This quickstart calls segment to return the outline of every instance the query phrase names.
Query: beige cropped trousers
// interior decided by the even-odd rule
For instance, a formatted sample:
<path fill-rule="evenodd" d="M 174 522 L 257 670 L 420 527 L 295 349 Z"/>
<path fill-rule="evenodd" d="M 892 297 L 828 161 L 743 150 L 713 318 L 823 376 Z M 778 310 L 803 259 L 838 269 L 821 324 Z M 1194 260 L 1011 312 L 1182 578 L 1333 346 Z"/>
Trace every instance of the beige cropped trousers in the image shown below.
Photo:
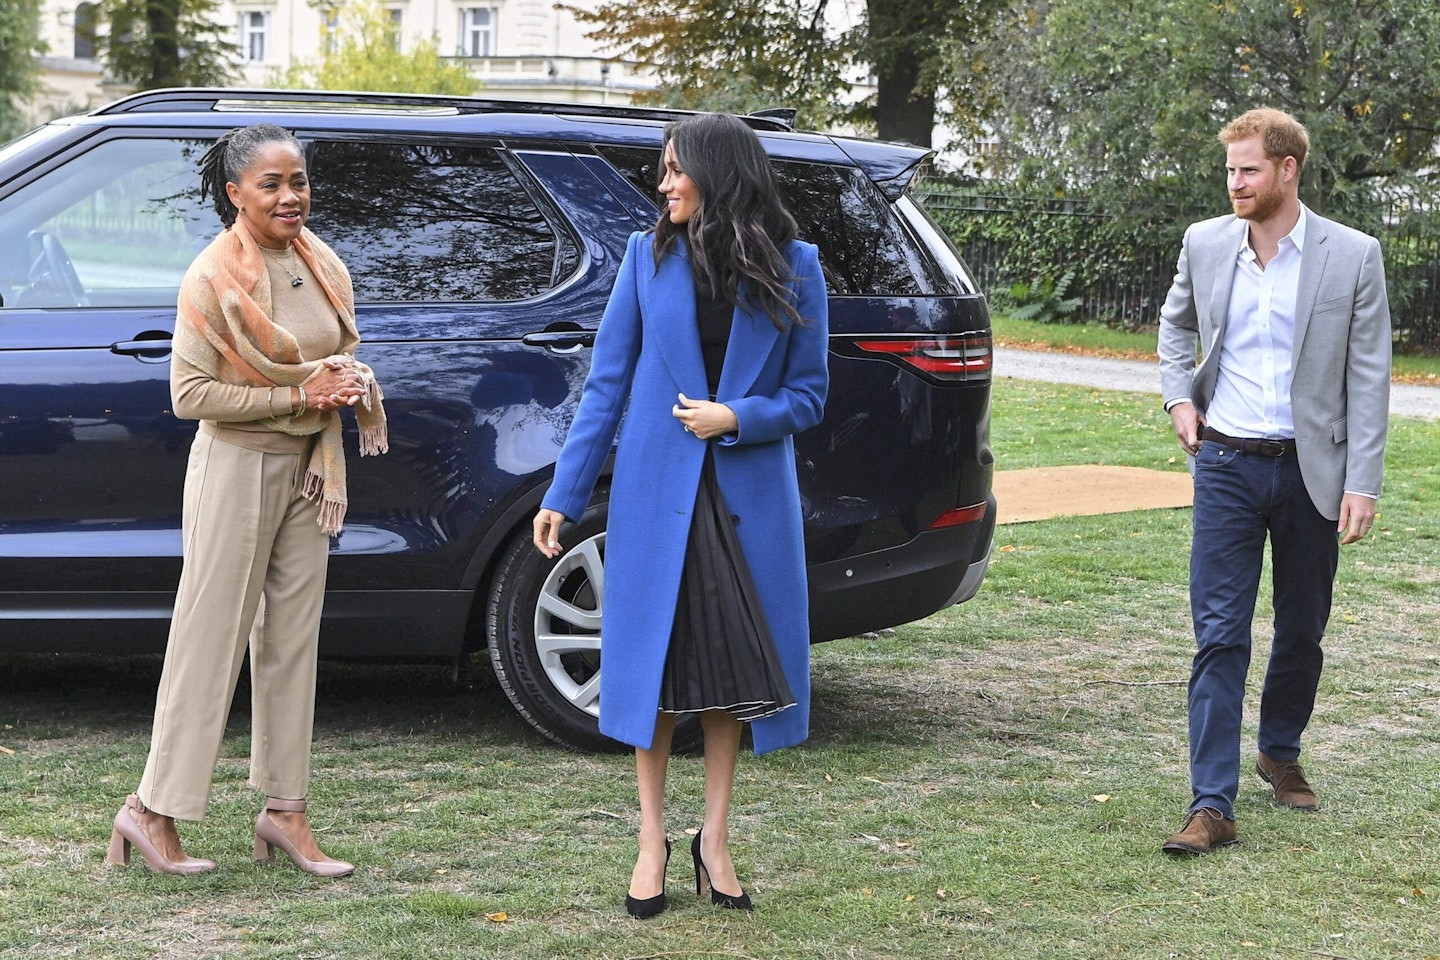
<path fill-rule="evenodd" d="M 158 813 L 186 820 L 203 819 L 244 652 L 250 648 L 252 691 L 251 785 L 276 798 L 304 799 L 308 792 L 319 627 L 328 561 L 328 538 L 317 523 L 318 504 L 302 496 L 301 485 L 308 455 L 259 452 L 217 439 L 202 430 L 192 443 L 183 502 L 183 565 L 157 699 L 151 746 L 139 789 L 140 801 Z"/>

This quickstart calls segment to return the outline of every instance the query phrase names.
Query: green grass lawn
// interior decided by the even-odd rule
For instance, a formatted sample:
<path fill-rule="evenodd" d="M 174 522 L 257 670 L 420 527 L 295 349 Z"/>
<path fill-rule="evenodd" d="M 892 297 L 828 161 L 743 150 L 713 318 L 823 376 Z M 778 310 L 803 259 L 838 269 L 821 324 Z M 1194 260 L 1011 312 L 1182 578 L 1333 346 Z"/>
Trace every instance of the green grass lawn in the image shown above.
<path fill-rule="evenodd" d="M 1237 804 L 1241 845 L 1197 861 L 1164 858 L 1158 844 L 1179 825 L 1188 799 L 1184 694 L 1192 646 L 1185 590 L 1189 511 L 1146 511 L 1000 527 L 988 581 L 975 601 L 885 633 L 815 648 L 813 737 L 802 747 L 741 761 L 735 798 L 734 855 L 758 909 L 750 918 L 696 901 L 685 847 L 699 816 L 700 760 L 673 761 L 669 801 L 671 910 L 648 922 L 631 921 L 622 910 L 637 825 L 630 757 L 566 753 L 533 735 L 490 681 L 469 692 L 448 686 L 442 667 L 322 664 L 311 813 L 324 849 L 360 865 L 353 878 L 320 882 L 284 864 L 252 864 L 249 832 L 261 798 L 245 786 L 249 717 L 243 690 L 222 753 L 209 819 L 183 830 L 190 852 L 219 861 L 217 872 L 184 880 L 103 864 L 111 817 L 143 767 L 159 659 L 0 656 L 0 958 L 483 958 L 1179 958 L 1411 960 L 1440 957 L 1440 644 L 1440 424 L 1400 420 L 1392 428 L 1386 496 L 1376 534 L 1342 551 L 1325 678 L 1303 758 L 1323 808 L 1309 815 L 1274 807 L 1260 781 L 1247 772 Z M 1083 462 L 1183 468 L 1152 397 L 1004 380 L 995 386 L 994 442 L 1000 467 Z M 1270 611 L 1259 612 L 1244 757 L 1253 763 L 1254 719 Z"/>
<path fill-rule="evenodd" d="M 1054 324 L 1014 319 L 1001 313 L 991 318 L 997 342 L 1016 347 L 1080 352 L 1125 358 L 1154 360 L 1156 355 L 1156 332 L 1119 330 L 1099 324 Z M 1397 381 L 1427 385 L 1440 385 L 1440 355 L 1398 355 L 1393 358 L 1393 371 Z"/>

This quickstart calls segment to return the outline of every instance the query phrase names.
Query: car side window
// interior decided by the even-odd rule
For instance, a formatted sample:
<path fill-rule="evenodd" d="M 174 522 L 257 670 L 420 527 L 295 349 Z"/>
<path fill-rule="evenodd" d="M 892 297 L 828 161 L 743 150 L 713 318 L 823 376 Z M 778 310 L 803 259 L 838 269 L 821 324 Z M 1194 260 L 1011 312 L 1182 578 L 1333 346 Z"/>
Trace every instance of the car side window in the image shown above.
<path fill-rule="evenodd" d="M 947 286 L 943 279 L 932 276 L 932 266 L 916 258 L 899 218 L 860 170 L 819 163 L 773 160 L 773 166 L 788 208 L 797 221 L 799 238 L 819 245 L 829 293 L 833 295 L 883 296 L 909 296 L 936 292 L 936 284 Z M 646 198 L 659 205 L 656 176 L 660 151 L 648 148 L 599 146 L 595 149 Z"/>
<path fill-rule="evenodd" d="M 544 211 L 498 145 L 375 141 L 318 140 L 308 150 L 313 195 L 310 227 L 340 255 L 352 274 L 357 302 L 459 302 L 520 300 L 538 296 L 574 275 L 579 263 L 578 246 L 556 214 Z"/>
<path fill-rule="evenodd" d="M 4 308 L 73 307 L 174 306 L 185 270 L 193 258 L 222 227 L 212 208 L 199 200 L 196 161 L 208 146 L 200 141 L 156 138 L 106 140 L 0 201 L 0 294 Z"/>

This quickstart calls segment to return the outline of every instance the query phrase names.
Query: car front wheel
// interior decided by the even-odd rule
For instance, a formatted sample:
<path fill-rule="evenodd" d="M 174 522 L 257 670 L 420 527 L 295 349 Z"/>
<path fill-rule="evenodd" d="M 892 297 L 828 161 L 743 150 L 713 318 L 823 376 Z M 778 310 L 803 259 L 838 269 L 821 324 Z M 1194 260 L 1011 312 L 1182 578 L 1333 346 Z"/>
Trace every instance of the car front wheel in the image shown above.
<path fill-rule="evenodd" d="M 535 549 L 528 531 L 517 534 L 501 555 L 490 593 L 487 618 L 490 657 L 498 681 L 516 710 L 541 733 L 564 746 L 588 750 L 616 750 L 623 746 L 600 733 L 598 725 L 604 586 L 604 554 L 608 499 L 603 489 L 593 498 L 580 522 L 564 530 L 565 550 L 552 561 Z M 679 717 L 672 745 L 685 750 L 699 743 L 701 732 L 697 716 Z"/>

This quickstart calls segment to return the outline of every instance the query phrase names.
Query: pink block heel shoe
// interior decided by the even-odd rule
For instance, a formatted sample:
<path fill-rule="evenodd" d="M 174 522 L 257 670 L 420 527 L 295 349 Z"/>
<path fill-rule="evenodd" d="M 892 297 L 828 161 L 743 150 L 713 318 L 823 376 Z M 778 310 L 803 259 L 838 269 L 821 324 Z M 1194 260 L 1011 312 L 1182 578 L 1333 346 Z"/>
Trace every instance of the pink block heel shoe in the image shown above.
<path fill-rule="evenodd" d="M 346 876 L 355 870 L 352 864 L 330 858 L 315 848 L 320 859 L 306 857 L 280 824 L 269 816 L 269 811 L 306 813 L 307 805 L 306 800 L 287 800 L 275 798 L 267 798 L 266 804 L 258 816 L 255 826 L 254 858 L 258 861 L 273 859 L 273 847 L 279 847 L 300 870 L 317 876 L 331 878 Z"/>
<path fill-rule="evenodd" d="M 185 855 L 180 860 L 172 860 L 161 854 L 138 820 L 137 815 L 151 812 L 145 807 L 136 794 L 130 794 L 115 816 L 106 862 L 128 866 L 132 844 L 138 850 L 147 867 L 154 872 L 173 874 L 196 874 L 214 870 L 215 862 Z"/>

